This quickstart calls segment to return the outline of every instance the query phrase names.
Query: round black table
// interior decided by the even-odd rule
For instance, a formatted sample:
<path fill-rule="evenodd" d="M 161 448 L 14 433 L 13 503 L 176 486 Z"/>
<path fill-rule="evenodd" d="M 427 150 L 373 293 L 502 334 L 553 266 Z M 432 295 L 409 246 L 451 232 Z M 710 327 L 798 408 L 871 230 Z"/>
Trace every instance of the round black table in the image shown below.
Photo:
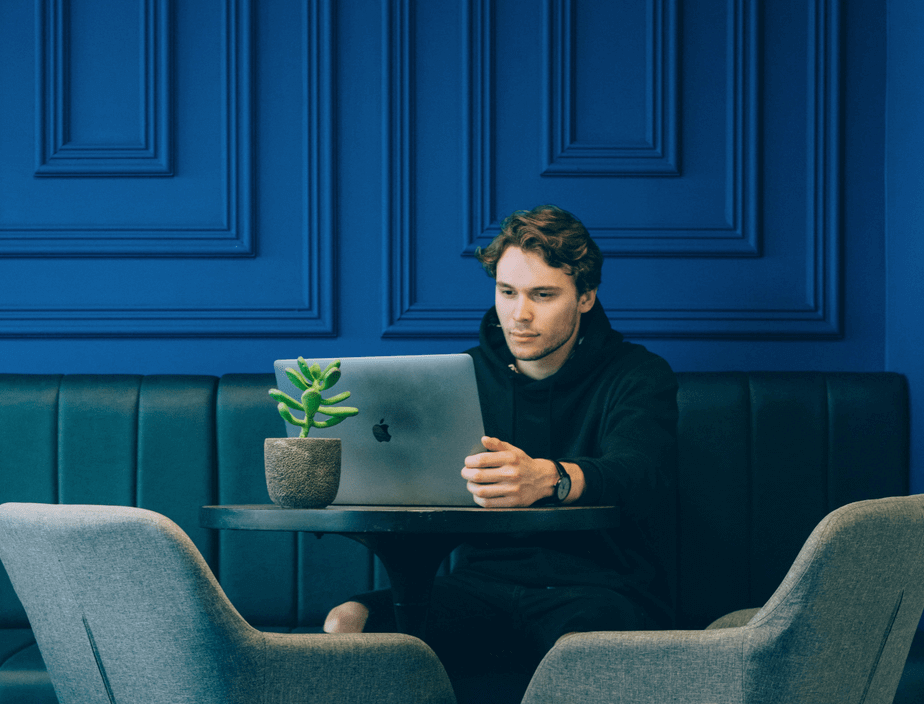
<path fill-rule="evenodd" d="M 284 531 L 340 534 L 368 546 L 382 562 L 390 578 L 398 630 L 421 637 L 424 633 L 433 578 L 444 558 L 458 545 L 477 535 L 555 531 L 580 531 L 616 527 L 619 513 L 615 507 L 558 507 L 491 509 L 476 507 L 425 507 L 331 506 L 319 509 L 292 509 L 269 505 L 203 506 L 200 510 L 200 524 L 206 528 L 221 529 Z"/>

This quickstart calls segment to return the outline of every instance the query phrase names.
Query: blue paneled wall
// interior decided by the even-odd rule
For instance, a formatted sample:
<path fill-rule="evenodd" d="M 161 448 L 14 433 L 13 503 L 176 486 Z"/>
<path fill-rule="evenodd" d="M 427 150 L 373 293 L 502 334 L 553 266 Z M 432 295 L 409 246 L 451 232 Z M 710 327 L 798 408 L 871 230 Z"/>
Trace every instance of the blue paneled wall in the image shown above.
<path fill-rule="evenodd" d="M 890 264 L 907 266 L 902 238 L 887 239 L 885 176 L 887 80 L 903 81 L 887 61 L 887 6 L 873 0 L 445 0 L 183 0 L 7 0 L 0 7 L 0 371 L 207 373 L 268 371 L 276 357 L 451 352 L 474 344 L 480 315 L 492 302 L 492 287 L 472 256 L 510 211 L 551 201 L 576 213 L 591 229 L 607 256 L 600 296 L 615 326 L 668 358 L 678 370 L 745 369 L 903 370 L 910 357 L 887 356 Z M 913 396 L 924 381 L 913 376 Z"/>

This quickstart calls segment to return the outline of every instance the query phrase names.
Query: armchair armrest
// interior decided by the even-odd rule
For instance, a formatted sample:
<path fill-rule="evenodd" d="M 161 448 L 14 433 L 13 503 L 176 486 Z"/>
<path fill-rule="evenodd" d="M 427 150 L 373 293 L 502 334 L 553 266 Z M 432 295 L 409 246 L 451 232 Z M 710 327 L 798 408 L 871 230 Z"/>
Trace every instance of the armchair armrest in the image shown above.
<path fill-rule="evenodd" d="M 563 637 L 544 658 L 531 680 L 523 704 L 566 702 L 576 704 L 613 703 L 652 704 L 669 701 L 682 701 L 686 704 L 732 704 L 743 701 L 745 650 L 755 630 L 746 628 L 728 628 L 708 631 L 662 631 L 581 633 Z"/>

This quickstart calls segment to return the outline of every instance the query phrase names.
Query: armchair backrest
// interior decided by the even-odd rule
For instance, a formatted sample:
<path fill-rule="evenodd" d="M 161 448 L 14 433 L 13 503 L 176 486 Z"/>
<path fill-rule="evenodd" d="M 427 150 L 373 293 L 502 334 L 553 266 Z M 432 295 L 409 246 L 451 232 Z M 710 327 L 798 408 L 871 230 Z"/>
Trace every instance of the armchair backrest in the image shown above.
<path fill-rule="evenodd" d="M 889 704 L 894 696 L 917 625 L 924 610 L 924 495 L 858 502 L 833 511 L 813 531 L 781 585 L 747 625 L 750 660 L 744 682 L 752 701 L 826 701 L 850 704 Z"/>
<path fill-rule="evenodd" d="M 552 701 L 613 702 L 683 702 L 691 704 L 730 702 L 753 704 L 892 704 L 911 643 L 924 607 L 924 495 L 855 502 L 833 511 L 816 526 L 778 587 L 761 609 L 731 614 L 709 630 L 618 631 L 577 634 L 561 639 L 540 664 L 523 701 L 538 704 Z"/>
<path fill-rule="evenodd" d="M 262 652 L 262 635 L 247 625 L 228 602 L 195 546 L 173 522 L 156 513 L 137 508 L 6 503 L 0 506 L 0 556 L 23 602 L 61 704 L 109 704 L 114 701 L 201 702 L 241 702 L 260 697 L 260 692 L 247 692 L 249 675 L 263 666 L 253 654 Z"/>

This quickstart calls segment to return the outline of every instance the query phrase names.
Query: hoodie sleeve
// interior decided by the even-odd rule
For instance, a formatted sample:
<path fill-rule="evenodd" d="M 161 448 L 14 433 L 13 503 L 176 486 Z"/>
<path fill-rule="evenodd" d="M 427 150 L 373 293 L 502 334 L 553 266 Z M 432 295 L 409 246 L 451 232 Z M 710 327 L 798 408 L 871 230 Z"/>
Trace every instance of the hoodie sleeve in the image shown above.
<path fill-rule="evenodd" d="M 627 372 L 613 376 L 600 402 L 603 407 L 598 417 L 596 452 L 562 459 L 580 465 L 587 485 L 577 505 L 613 505 L 621 507 L 628 515 L 640 517 L 650 514 L 657 501 L 662 500 L 673 483 L 676 471 L 677 399 L 677 382 L 674 373 L 663 359 L 648 352 L 646 358 Z"/>

